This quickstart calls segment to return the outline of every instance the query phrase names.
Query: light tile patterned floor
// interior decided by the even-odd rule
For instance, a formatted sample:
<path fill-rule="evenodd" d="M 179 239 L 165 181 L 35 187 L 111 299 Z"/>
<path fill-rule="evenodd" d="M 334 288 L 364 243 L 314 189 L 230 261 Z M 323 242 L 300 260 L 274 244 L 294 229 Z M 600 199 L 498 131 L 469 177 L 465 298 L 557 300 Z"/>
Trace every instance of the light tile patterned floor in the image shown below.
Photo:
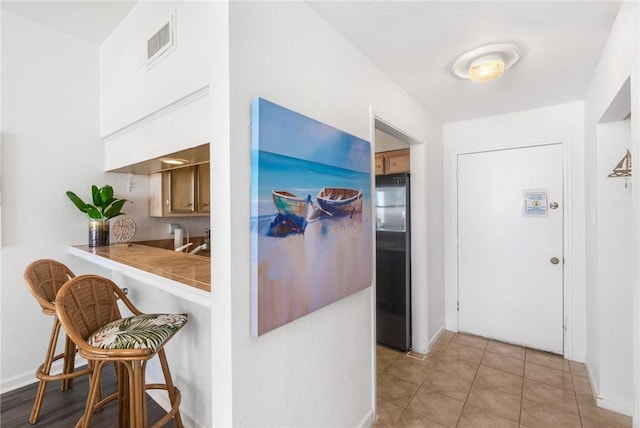
<path fill-rule="evenodd" d="M 413 359 L 400 352 L 381 346 L 377 347 L 377 427 L 440 427 L 511 428 L 632 427 L 631 418 L 596 406 L 584 365 L 564 359 L 560 356 L 506 344 L 469 335 L 445 332 L 424 360 Z"/>

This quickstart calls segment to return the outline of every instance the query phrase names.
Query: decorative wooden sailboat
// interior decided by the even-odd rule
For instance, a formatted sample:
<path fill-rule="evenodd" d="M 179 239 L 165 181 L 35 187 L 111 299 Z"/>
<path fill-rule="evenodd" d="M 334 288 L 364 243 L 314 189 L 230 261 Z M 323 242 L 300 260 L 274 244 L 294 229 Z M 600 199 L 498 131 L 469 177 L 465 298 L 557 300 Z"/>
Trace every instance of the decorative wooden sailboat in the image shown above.
<path fill-rule="evenodd" d="M 617 177 L 621 177 L 625 178 L 625 189 L 627 186 L 627 179 L 632 176 L 632 156 L 629 150 L 627 149 L 626 155 L 622 158 L 614 168 L 612 172 L 607 176 L 610 178 Z"/>

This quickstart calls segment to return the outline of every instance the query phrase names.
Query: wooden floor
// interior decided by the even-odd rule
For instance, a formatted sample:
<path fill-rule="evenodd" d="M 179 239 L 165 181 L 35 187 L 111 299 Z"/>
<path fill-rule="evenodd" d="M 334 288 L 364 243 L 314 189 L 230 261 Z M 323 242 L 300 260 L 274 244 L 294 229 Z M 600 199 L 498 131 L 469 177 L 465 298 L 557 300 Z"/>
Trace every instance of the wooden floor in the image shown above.
<path fill-rule="evenodd" d="M 73 388 L 62 393 L 59 382 L 48 383 L 38 423 L 34 425 L 30 424 L 28 419 L 33 405 L 37 388 L 37 382 L 16 390 L 0 395 L 0 427 L 5 428 L 23 428 L 28 427 L 67 428 L 73 427 L 83 414 L 88 388 L 88 378 L 84 376 L 74 380 Z M 103 410 L 93 416 L 91 426 L 95 428 L 114 428 L 117 420 L 117 402 L 111 402 Z M 150 425 L 161 418 L 166 412 L 147 395 L 148 420 Z M 115 373 L 112 367 L 104 369 L 103 384 L 105 396 L 116 391 Z M 175 427 L 174 422 L 170 421 L 165 427 Z"/>

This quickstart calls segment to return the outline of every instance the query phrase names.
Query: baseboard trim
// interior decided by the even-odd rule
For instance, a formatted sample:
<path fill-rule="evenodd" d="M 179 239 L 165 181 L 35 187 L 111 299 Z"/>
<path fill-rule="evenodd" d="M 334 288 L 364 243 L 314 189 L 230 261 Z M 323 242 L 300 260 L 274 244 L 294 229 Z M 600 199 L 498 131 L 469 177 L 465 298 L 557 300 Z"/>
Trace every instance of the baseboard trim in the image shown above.
<path fill-rule="evenodd" d="M 587 378 L 591 387 L 591 388 L 593 395 L 594 400 L 597 404 L 598 398 L 598 389 L 597 389 L 592 376 L 590 367 L 588 363 L 585 358 L 584 364 L 587 375 Z"/>
<path fill-rule="evenodd" d="M 35 368 L 34 370 L 2 381 L 0 384 L 0 395 L 20 388 L 37 382 L 39 382 L 35 375 Z M 62 368 L 63 360 L 61 359 L 56 361 L 52 364 L 51 373 L 54 374 L 58 374 L 62 373 Z M 86 360 L 76 355 L 75 362 L 75 367 L 80 367 L 87 364 Z"/>
<path fill-rule="evenodd" d="M 373 409 L 370 409 L 357 424 L 356 427 L 361 428 L 368 428 L 372 427 L 375 422 L 375 414 Z"/>
<path fill-rule="evenodd" d="M 585 363 L 586 355 L 583 353 L 567 353 L 564 355 L 565 359 L 566 359 L 582 363 Z"/>
<path fill-rule="evenodd" d="M 147 394 L 161 407 L 167 412 L 170 410 L 171 406 L 167 392 L 163 390 L 146 390 Z M 188 409 L 181 406 L 180 409 L 180 414 L 183 420 L 185 426 L 197 428 L 208 428 L 208 425 L 204 424 L 195 418 L 195 416 Z M 156 383 L 165 384 L 164 379 L 157 379 L 147 376 L 146 383 Z"/>
<path fill-rule="evenodd" d="M 601 408 L 623 414 L 627 416 L 633 417 L 634 409 L 633 402 L 615 400 L 600 396 L 600 392 L 593 381 L 589 364 L 585 361 L 584 363 L 590 385 L 593 392 L 596 405 Z"/>
<path fill-rule="evenodd" d="M 19 375 L 3 381 L 0 385 L 0 394 L 4 394 L 36 382 L 37 380 L 33 371 L 26 374 Z"/>
<path fill-rule="evenodd" d="M 446 330 L 444 326 L 440 327 L 432 339 L 429 340 L 427 353 L 429 352 Z"/>
<path fill-rule="evenodd" d="M 632 402 L 621 401 L 605 398 L 607 397 L 598 397 L 596 403 L 598 407 L 609 410 L 626 415 L 627 416 L 633 417 L 633 413 L 634 409 Z"/>

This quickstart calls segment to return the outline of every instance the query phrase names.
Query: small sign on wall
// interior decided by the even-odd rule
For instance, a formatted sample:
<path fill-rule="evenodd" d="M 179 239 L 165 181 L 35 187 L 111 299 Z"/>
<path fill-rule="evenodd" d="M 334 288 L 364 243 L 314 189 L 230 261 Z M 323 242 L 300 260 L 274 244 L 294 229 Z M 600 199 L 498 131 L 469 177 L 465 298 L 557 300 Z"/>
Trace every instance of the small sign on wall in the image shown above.
<path fill-rule="evenodd" d="M 523 216 L 536 216 L 543 215 L 547 214 L 549 209 L 548 198 L 548 192 L 539 190 L 524 190 L 523 193 Z"/>

